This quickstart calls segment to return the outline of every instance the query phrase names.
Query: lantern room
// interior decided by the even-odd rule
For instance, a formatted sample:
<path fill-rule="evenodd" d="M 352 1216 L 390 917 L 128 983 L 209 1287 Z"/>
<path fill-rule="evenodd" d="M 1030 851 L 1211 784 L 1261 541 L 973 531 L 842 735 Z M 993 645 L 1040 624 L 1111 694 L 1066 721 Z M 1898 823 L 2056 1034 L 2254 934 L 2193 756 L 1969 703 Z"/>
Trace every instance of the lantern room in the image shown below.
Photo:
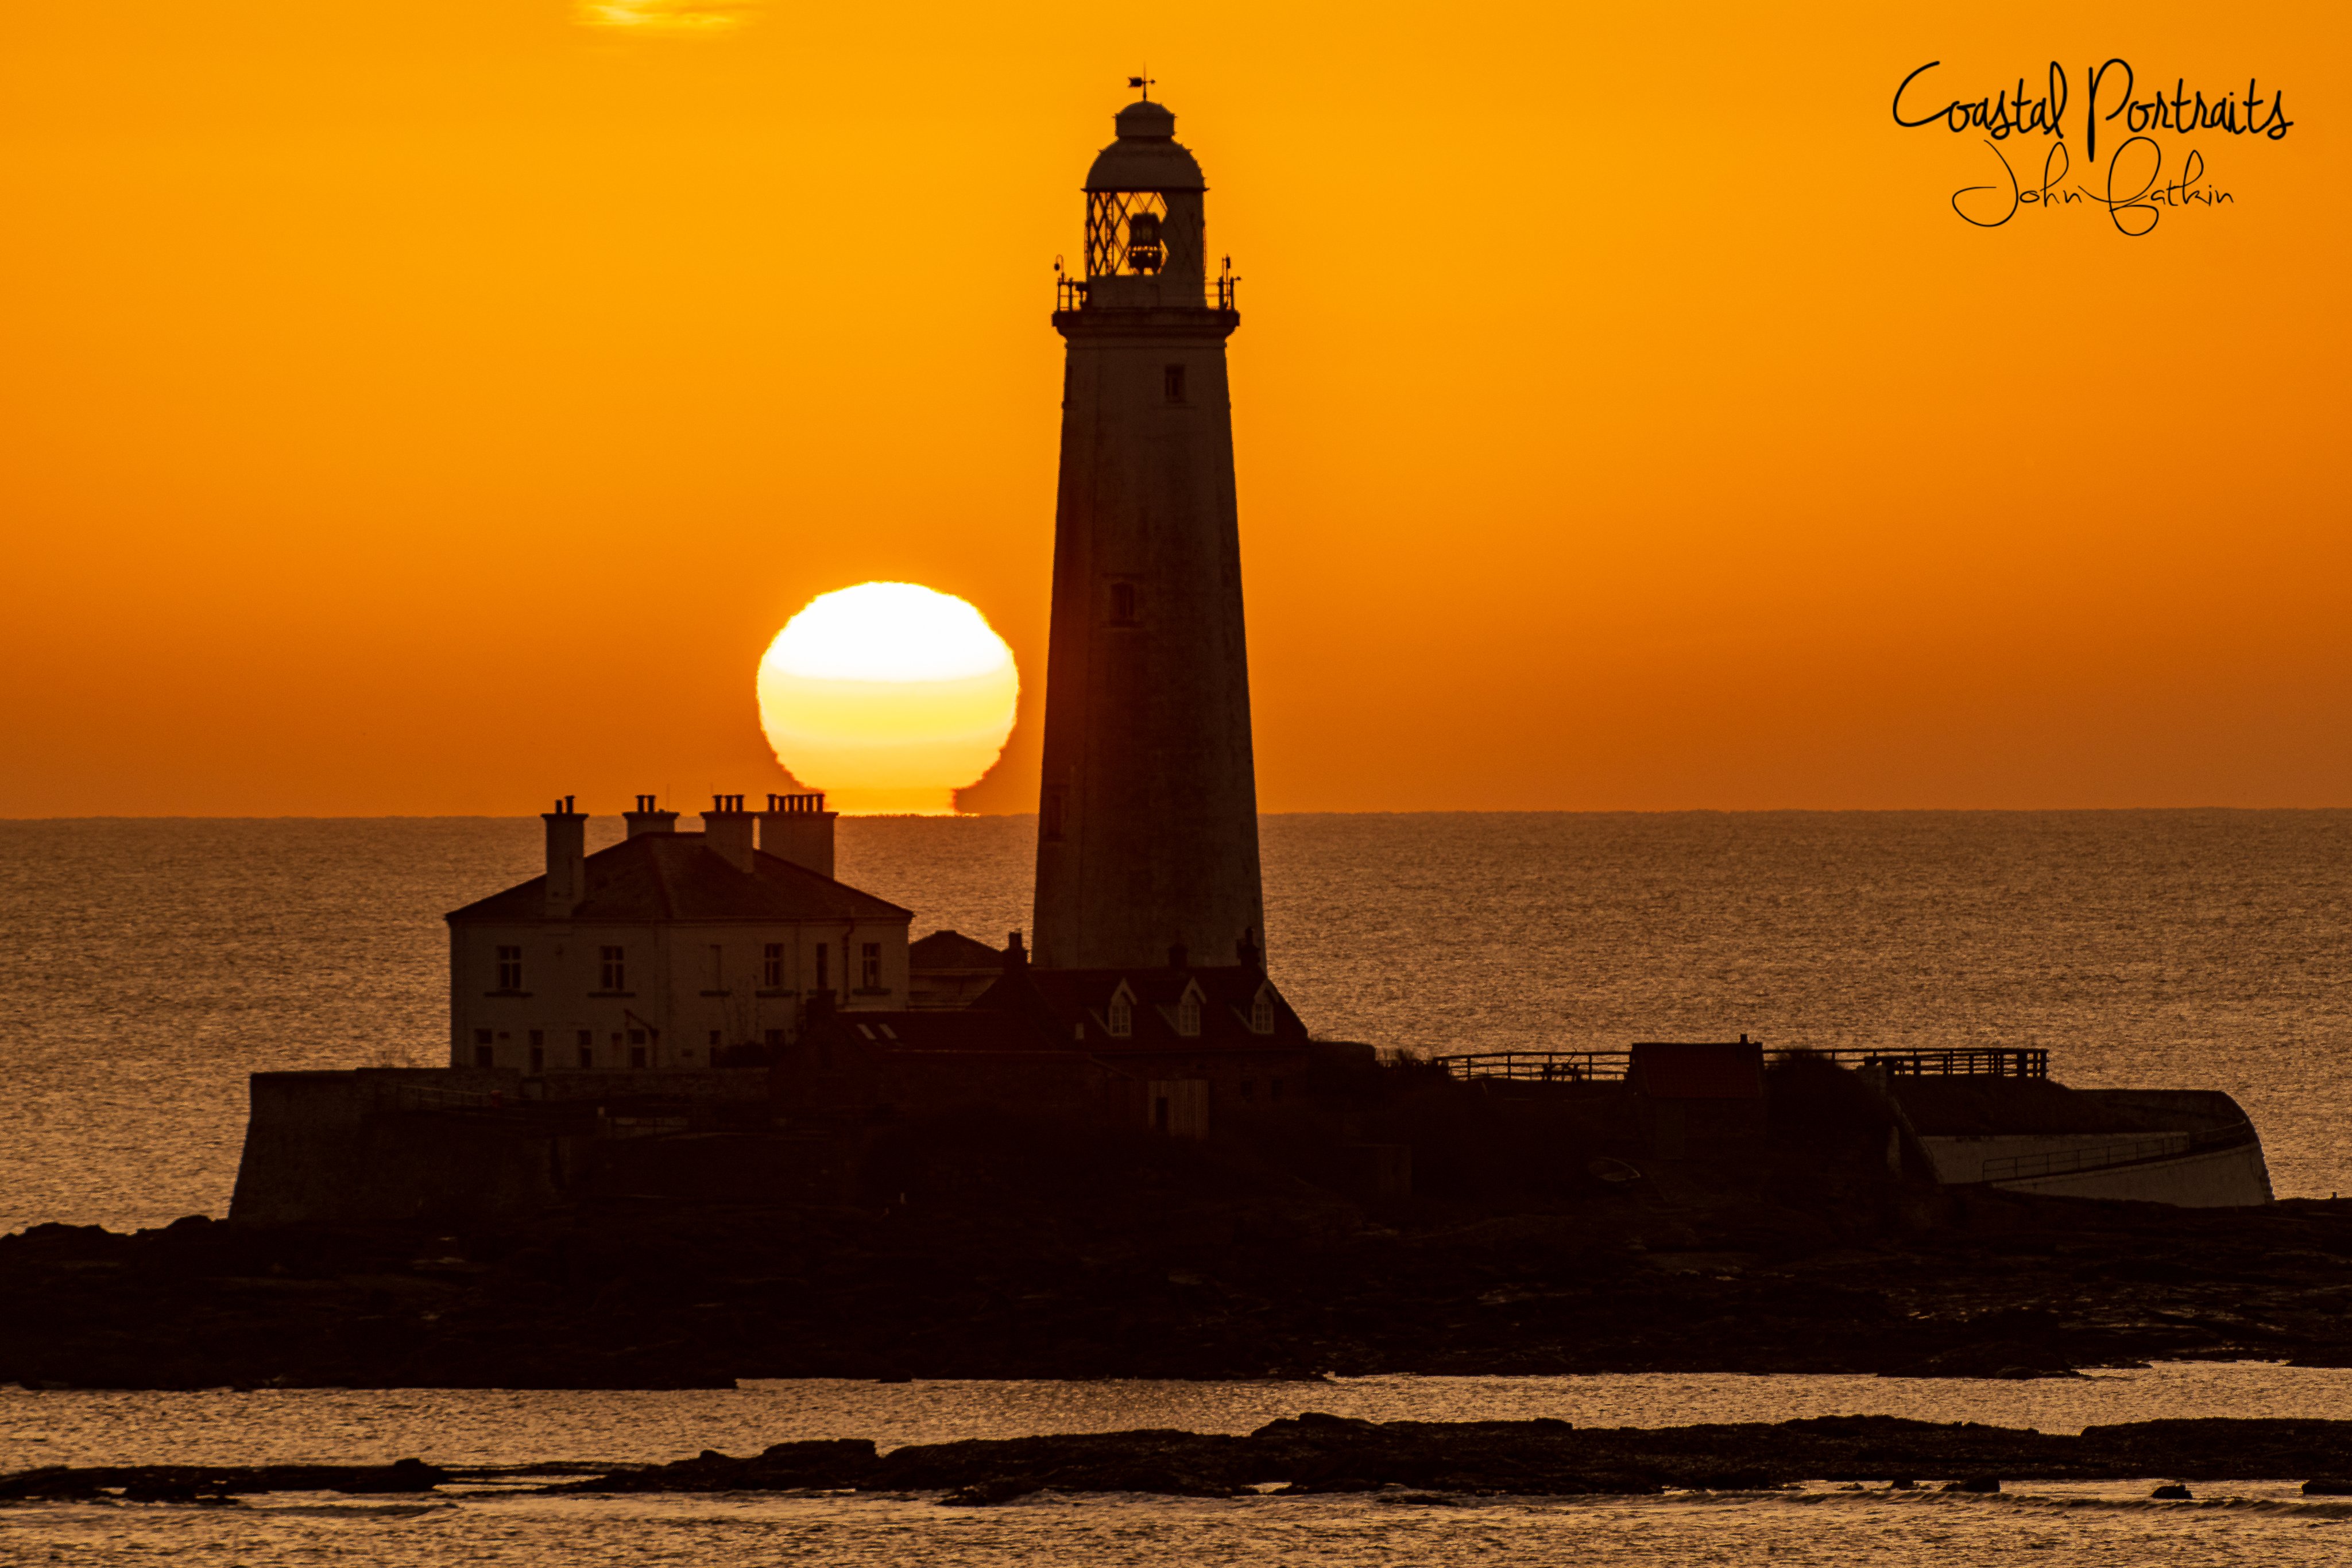
<path fill-rule="evenodd" d="M 1066 308 L 1203 306 L 1208 302 L 1202 208 L 1205 183 L 1195 158 L 1173 139 L 1174 116 L 1167 108 L 1148 99 L 1126 105 L 1116 116 L 1117 140 L 1097 157 L 1087 175 L 1085 281 L 1067 280 Z M 1228 305 L 1229 284 L 1221 278 L 1218 305 Z"/>

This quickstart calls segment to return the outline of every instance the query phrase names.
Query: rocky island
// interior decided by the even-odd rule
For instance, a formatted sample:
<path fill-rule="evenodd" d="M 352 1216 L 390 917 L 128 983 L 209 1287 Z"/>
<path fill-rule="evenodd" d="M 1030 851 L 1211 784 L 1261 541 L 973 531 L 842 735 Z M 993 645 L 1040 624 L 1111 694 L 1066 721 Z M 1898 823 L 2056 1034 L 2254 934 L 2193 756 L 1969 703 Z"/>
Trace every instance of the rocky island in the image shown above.
<path fill-rule="evenodd" d="M 131 1236 L 52 1224 L 0 1239 L 0 1379 L 31 1386 L 722 1387 L 741 1377 L 1307 1378 L 1327 1374 L 1541 1374 L 1692 1370 L 2022 1378 L 2165 1358 L 2257 1358 L 2352 1365 L 2342 1294 L 2352 1282 L 2352 1202 L 2296 1201 L 2206 1210 L 1948 1186 L 1886 1161 L 1886 1111 L 1858 1072 L 1802 1061 L 1770 1069 L 1760 1136 L 1723 1159 L 1639 1155 L 1577 1096 L 1495 1094 L 1412 1065 L 1369 1069 L 1323 1092 L 1328 1136 L 1202 1143 L 1067 1123 L 968 1115 L 874 1128 L 845 1194 L 829 1202 L 727 1201 L 614 1189 L 527 1219 L 275 1226 L 192 1219 Z M 1412 1149 L 1413 1189 L 1386 1196 L 1355 1155 L 1367 1146 Z"/>

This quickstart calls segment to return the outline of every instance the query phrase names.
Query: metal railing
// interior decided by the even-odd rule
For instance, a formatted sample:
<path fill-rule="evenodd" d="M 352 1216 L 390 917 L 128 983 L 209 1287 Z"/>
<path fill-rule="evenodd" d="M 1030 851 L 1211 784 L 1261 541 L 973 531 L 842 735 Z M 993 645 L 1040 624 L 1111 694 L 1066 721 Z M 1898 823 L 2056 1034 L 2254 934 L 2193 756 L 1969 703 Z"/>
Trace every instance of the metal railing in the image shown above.
<path fill-rule="evenodd" d="M 1056 277 L 1056 313 L 1076 311 L 1086 308 L 1088 287 L 1087 280 L 1062 273 Z M 1238 276 L 1222 275 L 1213 280 L 1213 308 L 1222 311 L 1237 311 Z M 1212 297 L 1211 291 L 1205 289 L 1202 302 L 1206 307 Z"/>
<path fill-rule="evenodd" d="M 1808 1055 L 1849 1067 L 1884 1067 L 1894 1075 L 2048 1078 L 2049 1051 L 2042 1048 L 1961 1048 L 1903 1051 L 1882 1048 L 1832 1048 L 1812 1051 L 1794 1050 L 1767 1052 L 1770 1060 L 1784 1061 Z"/>
<path fill-rule="evenodd" d="M 1487 1079 L 1554 1083 L 1624 1081 L 1630 1065 L 1630 1051 L 1539 1051 L 1467 1053 L 1437 1056 L 1429 1060 L 1460 1080 Z"/>
<path fill-rule="evenodd" d="M 1933 1076 L 2048 1078 L 2049 1051 L 2042 1048 L 1986 1048 L 1895 1051 L 1883 1048 L 1766 1049 L 1765 1060 L 1776 1063 L 1811 1056 L 1843 1067 L 1881 1067 L 1896 1076 Z M 1457 1079 L 1561 1083 L 1622 1082 L 1629 1075 L 1632 1053 L 1628 1051 L 1512 1051 L 1445 1054 L 1429 1059 Z"/>

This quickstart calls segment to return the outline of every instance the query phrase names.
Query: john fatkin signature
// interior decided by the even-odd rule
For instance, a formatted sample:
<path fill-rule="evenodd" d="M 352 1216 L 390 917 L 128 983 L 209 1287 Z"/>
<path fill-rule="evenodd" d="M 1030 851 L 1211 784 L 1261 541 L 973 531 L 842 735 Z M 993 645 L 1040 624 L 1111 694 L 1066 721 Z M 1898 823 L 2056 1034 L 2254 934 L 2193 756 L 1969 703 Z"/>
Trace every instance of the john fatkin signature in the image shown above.
<path fill-rule="evenodd" d="M 2169 96 L 2160 89 L 2150 98 L 2136 97 L 2137 73 L 2119 57 L 2084 70 L 2085 98 L 2081 117 L 2085 162 L 2096 171 L 2099 127 L 2121 119 L 2126 137 L 2110 154 L 2100 190 L 2063 184 L 2074 161 L 2065 138 L 2071 81 L 2063 66 L 2052 61 L 2040 93 L 2029 96 L 2026 78 L 1973 100 L 1954 97 L 1937 108 L 1932 90 L 1917 83 L 1942 62 L 1934 60 L 1906 75 L 1895 91 L 1891 112 L 1896 123 L 1907 130 L 1941 125 L 1954 133 L 1979 131 L 2000 167 L 2002 183 L 1966 186 L 1953 193 L 1950 204 L 1962 220 L 1979 227 L 2000 227 L 2026 207 L 2050 208 L 2080 204 L 2103 207 L 2119 232 L 2137 238 L 2154 231 L 2166 207 L 2232 204 L 2235 197 L 2210 183 L 2201 152 L 2187 147 L 2173 178 L 2166 178 L 2166 154 L 2156 132 L 2207 133 L 2281 141 L 2294 123 L 2284 112 L 2283 92 L 2261 93 L 2258 78 L 2250 77 L 2242 98 L 2233 89 L 2211 99 L 2179 77 Z M 2032 134 L 2050 138 L 2038 184 L 2021 182 L 2001 142 Z"/>

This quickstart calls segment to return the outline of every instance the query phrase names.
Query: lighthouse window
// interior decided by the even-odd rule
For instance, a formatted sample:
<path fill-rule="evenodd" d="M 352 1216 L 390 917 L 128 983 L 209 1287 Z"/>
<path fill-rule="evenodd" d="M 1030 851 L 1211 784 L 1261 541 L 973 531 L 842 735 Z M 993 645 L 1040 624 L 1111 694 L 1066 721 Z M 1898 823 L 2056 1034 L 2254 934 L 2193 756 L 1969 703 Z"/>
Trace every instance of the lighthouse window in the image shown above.
<path fill-rule="evenodd" d="M 1040 836 L 1047 842 L 1060 842 L 1065 837 L 1066 805 L 1066 786 L 1055 785 L 1045 788 L 1041 800 Z"/>
<path fill-rule="evenodd" d="M 768 988 L 781 988 L 783 984 L 784 960 L 784 945 L 780 943 L 763 944 L 762 983 Z"/>
<path fill-rule="evenodd" d="M 609 993 L 625 990 L 625 947 L 618 946 L 604 946 L 600 947 L 600 989 Z"/>
<path fill-rule="evenodd" d="M 1181 364 L 1170 364 L 1163 367 L 1163 384 L 1166 402 L 1172 403 L 1181 403 L 1186 400 L 1186 388 L 1185 367 Z"/>
<path fill-rule="evenodd" d="M 1134 625 L 1137 621 L 1137 597 L 1135 586 L 1130 582 L 1113 582 L 1110 588 L 1110 620 L 1114 625 Z"/>

